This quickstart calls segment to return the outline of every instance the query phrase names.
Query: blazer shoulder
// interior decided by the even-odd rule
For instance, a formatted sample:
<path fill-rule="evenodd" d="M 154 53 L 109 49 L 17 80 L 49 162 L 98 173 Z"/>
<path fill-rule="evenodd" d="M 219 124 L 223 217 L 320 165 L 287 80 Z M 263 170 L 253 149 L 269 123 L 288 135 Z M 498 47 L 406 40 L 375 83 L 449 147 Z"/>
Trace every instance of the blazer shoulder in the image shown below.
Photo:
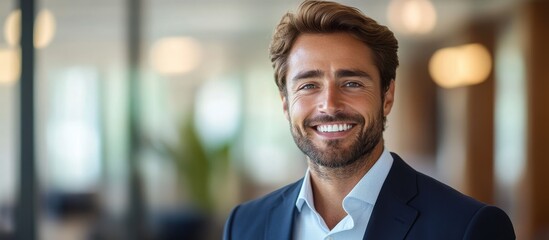
<path fill-rule="evenodd" d="M 464 194 L 453 188 L 429 176 L 418 172 L 417 183 L 418 195 L 409 203 L 418 209 L 425 216 L 430 216 L 427 218 L 439 221 L 449 221 L 453 222 L 455 227 L 462 226 L 466 226 L 477 211 L 488 205 Z"/>
<path fill-rule="evenodd" d="M 297 197 L 297 194 L 302 183 L 303 178 L 299 180 L 276 190 L 262 197 L 252 200 L 243 203 L 239 205 L 239 211 L 249 211 L 254 212 L 266 210 L 270 209 L 281 201 L 287 198 Z"/>
<path fill-rule="evenodd" d="M 464 239 L 496 239 L 507 240 L 516 239 L 514 229 L 511 221 L 507 215 L 504 211 L 496 207 L 492 206 L 484 206 L 477 211 L 473 216 L 466 230 Z"/>
<path fill-rule="evenodd" d="M 419 193 L 428 193 L 429 197 L 442 203 L 453 204 L 467 208 L 471 208 L 475 211 L 483 206 L 487 205 L 471 197 L 460 192 L 452 187 L 433 178 L 422 173 L 418 172 L 417 174 L 418 176 L 417 180 L 418 188 Z"/>
<path fill-rule="evenodd" d="M 225 224 L 223 239 L 227 240 L 232 239 L 260 239 L 266 236 L 267 232 L 271 225 L 270 220 L 273 216 L 280 219 L 291 219 L 293 210 L 292 206 L 295 206 L 295 200 L 299 191 L 303 179 L 288 185 L 266 195 L 260 198 L 243 203 L 235 207 L 230 214 Z M 284 209 L 281 211 L 272 211 L 276 207 Z M 287 227 L 291 227 L 291 220 Z"/>
<path fill-rule="evenodd" d="M 462 193 L 455 189 L 431 177 L 412 169 L 416 174 L 417 195 L 408 203 L 420 212 L 416 225 L 419 229 L 422 225 L 431 232 L 440 232 L 440 236 L 463 236 L 463 239 L 515 239 L 513 226 L 509 218 L 505 212 L 497 207 L 488 205 Z"/>
<path fill-rule="evenodd" d="M 393 153 L 394 162 L 386 183 L 392 189 L 393 195 L 399 196 L 402 201 L 409 202 L 412 206 L 416 206 L 427 209 L 441 207 L 463 208 L 470 209 L 471 214 L 485 204 L 478 201 L 433 178 L 429 176 L 417 171 L 410 166 L 396 154 Z M 440 211 L 444 209 L 436 209 Z"/>

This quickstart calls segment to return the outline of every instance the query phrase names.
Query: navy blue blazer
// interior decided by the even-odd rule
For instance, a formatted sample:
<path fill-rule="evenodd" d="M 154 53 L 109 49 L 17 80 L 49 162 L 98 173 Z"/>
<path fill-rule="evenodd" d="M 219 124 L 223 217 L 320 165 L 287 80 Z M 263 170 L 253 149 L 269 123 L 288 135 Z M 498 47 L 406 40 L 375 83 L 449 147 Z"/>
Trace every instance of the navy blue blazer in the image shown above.
<path fill-rule="evenodd" d="M 506 213 L 496 207 L 487 205 L 473 199 L 430 177 L 416 171 L 408 165 L 397 155 L 392 153 L 394 161 L 389 173 L 383 185 L 375 205 L 363 239 L 373 240 L 380 239 L 422 239 L 515 239 L 514 229 L 511 222 Z M 303 179 L 282 188 L 263 197 L 240 205 L 233 209 L 225 225 L 223 240 L 252 240 L 264 239 L 279 240 L 292 239 L 292 235 L 295 216 L 298 212 L 295 204 Z"/>

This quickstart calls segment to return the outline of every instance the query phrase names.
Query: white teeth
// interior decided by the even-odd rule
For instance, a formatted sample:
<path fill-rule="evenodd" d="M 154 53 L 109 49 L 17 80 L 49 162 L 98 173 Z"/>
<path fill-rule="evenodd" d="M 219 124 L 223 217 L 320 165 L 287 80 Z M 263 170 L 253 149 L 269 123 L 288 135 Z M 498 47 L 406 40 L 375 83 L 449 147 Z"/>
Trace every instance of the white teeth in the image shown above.
<path fill-rule="evenodd" d="M 319 125 L 317 128 L 318 131 L 323 132 L 339 132 L 349 130 L 353 126 L 349 124 L 333 124 L 331 125 Z"/>

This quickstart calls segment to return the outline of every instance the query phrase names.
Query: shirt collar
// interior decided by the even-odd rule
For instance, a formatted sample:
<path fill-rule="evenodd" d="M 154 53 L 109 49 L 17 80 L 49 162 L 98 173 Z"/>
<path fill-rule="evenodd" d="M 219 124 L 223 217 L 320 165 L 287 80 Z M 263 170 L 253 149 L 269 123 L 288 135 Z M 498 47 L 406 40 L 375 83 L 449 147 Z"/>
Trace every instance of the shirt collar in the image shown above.
<path fill-rule="evenodd" d="M 393 158 L 388 150 L 385 147 L 380 157 L 368 172 L 361 179 L 344 199 L 342 204 L 346 212 L 350 213 L 362 207 L 365 203 L 373 205 L 374 206 L 382 186 L 389 172 L 393 162 Z M 296 207 L 301 213 L 302 206 L 306 203 L 308 207 L 314 211 L 316 211 L 314 204 L 310 176 L 310 170 L 307 169 L 296 203 Z"/>
<path fill-rule="evenodd" d="M 301 212 L 302 206 L 306 203 L 309 207 L 311 209 L 315 209 L 314 204 L 312 190 L 310 178 L 310 170 L 308 169 L 307 168 L 304 178 L 296 203 L 297 210 Z"/>

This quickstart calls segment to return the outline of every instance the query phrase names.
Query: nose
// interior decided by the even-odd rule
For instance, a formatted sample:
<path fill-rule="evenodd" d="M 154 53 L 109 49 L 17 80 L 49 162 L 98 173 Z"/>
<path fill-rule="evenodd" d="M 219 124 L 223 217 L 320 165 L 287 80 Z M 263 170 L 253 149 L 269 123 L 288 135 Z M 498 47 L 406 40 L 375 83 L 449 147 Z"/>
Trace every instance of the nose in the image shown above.
<path fill-rule="evenodd" d="M 319 101 L 318 108 L 319 112 L 327 114 L 332 115 L 343 110 L 342 97 L 338 87 L 333 84 L 328 84 L 323 90 L 321 94 L 319 94 Z"/>

